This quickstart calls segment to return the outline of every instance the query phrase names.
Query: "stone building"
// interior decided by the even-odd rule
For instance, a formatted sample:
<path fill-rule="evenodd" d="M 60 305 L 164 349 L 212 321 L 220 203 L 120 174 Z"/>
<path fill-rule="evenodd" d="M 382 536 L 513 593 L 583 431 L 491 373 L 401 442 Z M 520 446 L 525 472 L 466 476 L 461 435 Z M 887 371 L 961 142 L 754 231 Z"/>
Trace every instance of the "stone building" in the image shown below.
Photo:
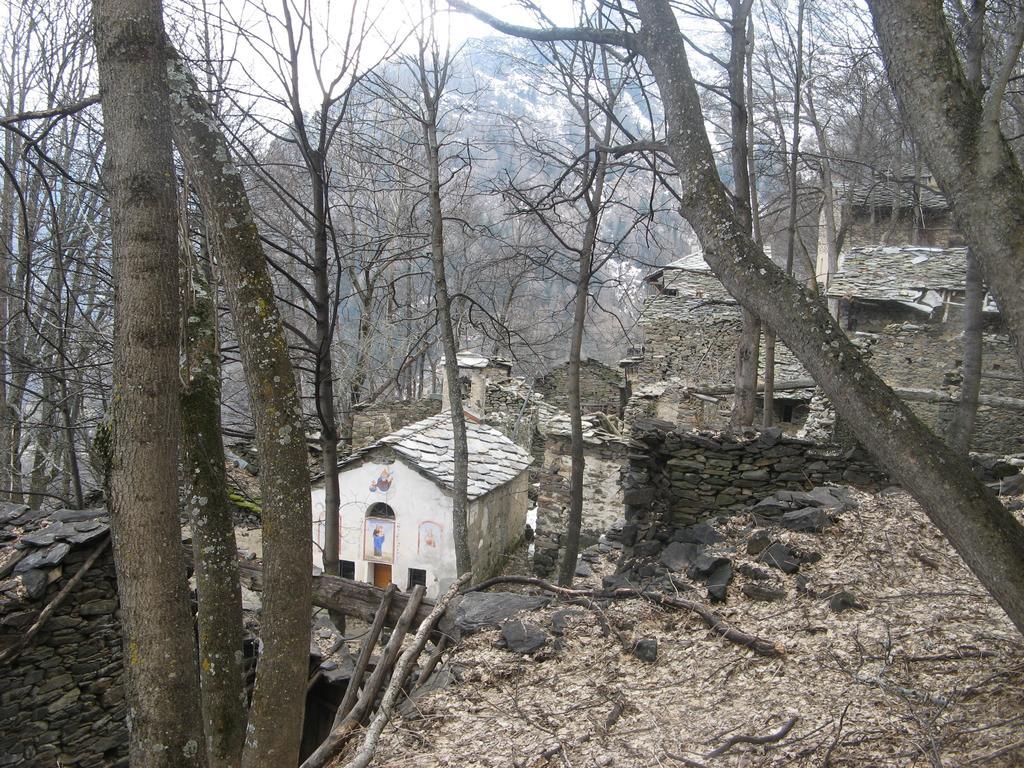
<path fill-rule="evenodd" d="M 839 271 L 829 276 L 827 295 L 835 303 L 839 323 L 866 354 L 872 366 L 890 386 L 917 391 L 916 396 L 933 401 L 911 400 L 911 407 L 940 435 L 945 433 L 954 414 L 962 376 L 962 340 L 966 247 L 937 247 L 903 246 L 848 247 L 840 255 Z M 999 407 L 997 398 L 985 402 L 985 397 L 1024 399 L 1024 387 L 1013 347 L 993 300 L 987 298 L 984 308 L 981 397 L 972 447 L 976 451 L 1002 453 L 1020 452 L 1024 435 L 1024 411 Z"/>
<path fill-rule="evenodd" d="M 585 359 L 581 361 L 580 382 L 581 405 L 584 413 L 602 412 L 608 414 L 621 415 L 623 404 L 623 376 L 620 370 L 593 359 Z M 564 409 L 568 408 L 568 379 L 569 365 L 566 361 L 537 379 L 535 386 L 536 391 L 544 397 L 545 401 L 558 408 Z"/>
<path fill-rule="evenodd" d="M 103 768 L 127 764 L 128 739 L 125 718 L 122 647 L 115 573 L 105 510 L 30 510 L 27 506 L 0 504 L 0 766 Z"/>
<path fill-rule="evenodd" d="M 353 427 L 353 448 L 361 448 L 367 446 L 384 436 L 408 425 L 439 413 L 442 408 L 441 397 L 434 396 L 425 398 L 394 401 L 381 401 L 368 404 L 361 404 L 354 407 L 352 415 Z"/>
<path fill-rule="evenodd" d="M 423 583 L 429 597 L 438 597 L 457 579 L 452 514 L 452 487 L 454 476 L 454 443 L 450 412 L 444 412 L 407 426 L 346 458 L 339 466 L 341 503 L 339 515 L 341 575 L 385 586 L 392 582 L 404 589 Z M 479 580 L 496 574 L 524 534 L 528 504 L 528 470 L 532 456 L 498 431 L 467 412 L 469 459 L 468 511 L 469 539 L 475 578 Z M 321 567 L 324 538 L 324 488 L 312 489 L 314 524 L 314 562 Z"/>
<path fill-rule="evenodd" d="M 833 208 L 839 251 L 856 247 L 884 245 L 940 247 L 963 246 L 964 242 L 954 225 L 949 207 L 933 176 L 926 170 L 905 166 L 894 170 L 873 171 L 866 178 L 837 180 L 834 184 L 835 191 Z M 820 281 L 827 270 L 828 243 L 824 208 L 820 214 L 816 273 Z"/>
<path fill-rule="evenodd" d="M 540 422 L 538 430 L 543 442 L 543 456 L 538 476 L 537 514 L 533 564 L 537 574 L 545 578 L 556 571 L 564 549 L 570 502 L 571 452 L 569 416 L 564 413 L 548 414 Z M 623 496 L 620 476 L 628 455 L 628 438 L 607 429 L 613 425 L 596 415 L 584 416 L 584 463 L 583 508 L 581 532 L 581 549 L 597 541 L 623 514 Z"/>
<path fill-rule="evenodd" d="M 643 336 L 643 348 L 621 362 L 630 394 L 625 413 L 627 424 L 642 417 L 654 417 L 696 429 L 719 428 L 729 424 L 735 372 L 735 357 L 742 326 L 742 310 L 713 273 L 700 252 L 695 252 L 658 270 L 646 279 L 651 292 L 645 301 L 639 323 Z M 791 383 L 808 380 L 808 374 L 781 341 L 775 350 L 775 381 L 783 387 L 776 393 L 774 408 L 780 426 L 788 432 L 798 431 L 808 415 L 813 388 L 786 386 Z M 760 378 L 763 382 L 764 350 L 761 345 Z"/>

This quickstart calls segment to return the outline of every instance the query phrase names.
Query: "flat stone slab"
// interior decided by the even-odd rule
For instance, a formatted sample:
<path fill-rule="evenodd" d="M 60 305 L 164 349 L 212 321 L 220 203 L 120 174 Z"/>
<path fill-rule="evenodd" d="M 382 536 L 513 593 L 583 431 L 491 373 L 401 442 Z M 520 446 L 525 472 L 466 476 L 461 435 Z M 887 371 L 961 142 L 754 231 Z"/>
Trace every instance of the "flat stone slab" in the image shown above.
<path fill-rule="evenodd" d="M 825 509 L 818 507 L 808 507 L 803 509 L 784 512 L 779 521 L 782 526 L 790 530 L 801 532 L 809 532 L 820 533 L 832 523 Z"/>
<path fill-rule="evenodd" d="M 795 573 L 799 568 L 799 560 L 791 550 L 783 544 L 778 542 L 772 544 L 763 551 L 758 559 L 762 563 L 775 567 L 789 574 Z"/>
<path fill-rule="evenodd" d="M 694 564 L 703 551 L 704 547 L 695 543 L 671 542 L 662 552 L 660 558 L 661 563 L 671 571 L 678 572 L 685 570 Z"/>
<path fill-rule="evenodd" d="M 453 618 L 454 627 L 463 633 L 468 634 L 488 628 L 496 628 L 520 612 L 536 610 L 549 604 L 549 598 L 503 592 L 472 592 L 457 598 L 456 604 L 449 613 Z"/>
<path fill-rule="evenodd" d="M 501 629 L 500 641 L 504 648 L 511 652 L 523 654 L 532 654 L 544 647 L 548 639 L 547 633 L 536 625 L 516 620 L 504 624 Z"/>

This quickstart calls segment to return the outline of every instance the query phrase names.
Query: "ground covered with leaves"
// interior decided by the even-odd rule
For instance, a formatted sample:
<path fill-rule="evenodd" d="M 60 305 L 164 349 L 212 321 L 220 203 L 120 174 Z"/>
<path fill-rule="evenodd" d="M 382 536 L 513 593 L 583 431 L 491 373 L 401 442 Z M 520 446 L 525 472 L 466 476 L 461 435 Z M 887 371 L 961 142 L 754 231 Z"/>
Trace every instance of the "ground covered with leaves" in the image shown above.
<path fill-rule="evenodd" d="M 383 734 L 373 765 L 382 766 L 826 766 L 1024 766 L 1024 640 L 908 495 L 891 491 L 858 497 L 860 502 L 823 533 L 772 532 L 773 536 L 801 552 L 819 552 L 822 558 L 790 576 L 772 568 L 768 580 L 745 550 L 753 522 L 741 515 L 718 526 L 728 537 L 723 546 L 738 567 L 726 601 L 714 609 L 737 628 L 774 641 L 786 650 L 778 659 L 759 656 L 712 633 L 695 617 L 635 600 L 612 603 L 603 609 L 613 631 L 610 635 L 592 610 L 558 603 L 519 617 L 549 632 L 549 642 L 532 656 L 517 655 L 497 646 L 498 630 L 487 630 L 464 639 L 445 659 L 456 680 L 441 690 L 418 698 Z M 616 631 L 630 641 L 657 638 L 657 661 L 641 661 L 615 638 Z M 615 553 L 608 553 L 577 586 L 600 586 L 601 576 L 615 572 Z M 746 572 L 760 575 L 756 585 L 785 593 L 772 602 L 753 601 L 741 589 L 752 582 Z M 796 718 L 784 737 L 766 744 L 752 744 L 734 737 L 773 737 Z M 706 600 L 703 585 L 688 587 L 679 581 L 686 598 Z M 845 590 L 853 607 L 836 605 L 835 594 Z"/>

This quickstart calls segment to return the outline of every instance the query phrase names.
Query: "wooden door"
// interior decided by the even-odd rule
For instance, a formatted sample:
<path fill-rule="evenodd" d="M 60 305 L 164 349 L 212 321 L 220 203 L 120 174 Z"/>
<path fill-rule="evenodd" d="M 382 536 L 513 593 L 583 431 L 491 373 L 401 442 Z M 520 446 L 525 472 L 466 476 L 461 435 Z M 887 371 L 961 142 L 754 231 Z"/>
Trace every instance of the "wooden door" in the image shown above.
<path fill-rule="evenodd" d="M 392 583 L 392 566 L 388 564 L 373 563 L 373 585 L 379 588 L 385 588 Z"/>

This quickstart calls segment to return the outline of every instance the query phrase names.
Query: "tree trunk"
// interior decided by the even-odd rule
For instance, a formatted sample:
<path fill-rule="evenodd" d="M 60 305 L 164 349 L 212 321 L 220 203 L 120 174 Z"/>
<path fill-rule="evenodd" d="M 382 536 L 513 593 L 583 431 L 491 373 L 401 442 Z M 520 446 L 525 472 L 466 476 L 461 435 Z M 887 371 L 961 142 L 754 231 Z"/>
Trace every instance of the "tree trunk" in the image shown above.
<path fill-rule="evenodd" d="M 198 258 L 192 253 L 187 226 L 182 227 L 183 318 L 182 411 L 182 471 L 185 495 L 192 532 L 192 548 L 198 598 L 198 620 L 201 709 L 206 740 L 207 761 L 210 768 L 237 768 L 240 764 L 246 725 L 242 670 L 243 625 L 237 551 L 232 510 L 228 500 L 220 412 L 220 352 L 217 324 L 216 290 L 209 258 Z M 182 205 L 182 218 L 188 214 Z"/>
<path fill-rule="evenodd" d="M 109 485 L 111 521 L 125 649 L 130 761 L 140 767 L 205 765 L 193 631 L 181 544 L 178 502 L 178 446 L 181 425 L 178 382 L 179 322 L 176 210 L 160 0 L 94 0 L 93 13 L 97 61 L 103 107 L 107 186 L 110 190 L 115 308 L 112 425 L 112 459 Z"/>
<path fill-rule="evenodd" d="M 324 177 L 325 170 L 322 155 L 311 152 L 310 167 L 314 231 L 313 278 L 315 295 L 316 355 L 315 373 L 316 407 L 320 425 L 320 442 L 325 494 L 324 506 L 325 532 L 323 563 L 324 572 L 335 575 L 339 574 L 340 522 L 340 492 L 338 474 L 338 425 L 335 411 L 333 365 L 331 352 L 334 328 L 332 306 L 329 283 L 326 200 Z M 343 616 L 331 614 L 332 621 L 343 631 Z"/>
<path fill-rule="evenodd" d="M 472 557 L 469 540 L 468 521 L 468 446 L 465 417 L 460 392 L 457 343 L 452 322 L 451 307 L 445 269 L 443 214 L 441 206 L 439 168 L 440 162 L 437 132 L 437 93 L 431 94 L 423 79 L 423 93 L 427 107 L 426 119 L 423 126 L 428 168 L 428 198 L 430 215 L 431 255 L 435 292 L 435 302 L 439 317 L 440 334 L 445 357 L 444 370 L 450 397 L 453 434 L 454 468 L 452 507 L 457 572 L 459 576 L 472 571 Z"/>
<path fill-rule="evenodd" d="M 570 423 L 570 447 L 571 461 L 570 484 L 570 504 L 564 551 L 559 565 L 558 585 L 572 586 L 578 557 L 582 525 L 585 461 L 583 436 L 581 390 L 580 384 L 581 352 L 586 320 L 589 289 L 607 166 L 607 152 L 599 152 L 593 176 L 593 188 L 588 201 L 590 213 L 579 255 L 579 268 L 575 289 L 573 322 L 567 374 L 567 392 Z M 610 133 L 607 129 L 603 138 L 606 147 L 610 138 Z"/>
<path fill-rule="evenodd" d="M 208 231 L 213 235 L 226 294 L 237 336 L 255 424 L 256 445 L 261 462 L 262 522 L 266 585 L 263 600 L 260 654 L 242 762 L 246 768 L 294 765 L 298 762 L 308 668 L 312 555 L 311 500 L 298 390 L 266 260 L 244 185 L 210 107 L 176 53 L 169 49 L 167 61 L 175 141 L 201 200 Z"/>
<path fill-rule="evenodd" d="M 749 110 L 744 82 L 747 47 L 747 29 L 752 0 L 730 0 L 731 13 L 730 24 L 730 56 L 728 70 L 732 148 L 731 159 L 733 178 L 733 207 L 748 234 L 752 232 L 752 211 L 751 186 L 748 163 L 749 158 L 748 135 Z M 753 426 L 756 414 L 756 399 L 761 322 L 756 315 L 745 309 L 742 314 L 742 326 L 736 354 L 734 402 L 731 419 L 732 427 Z"/>
<path fill-rule="evenodd" d="M 935 437 L 867 364 L 821 303 L 763 255 L 737 222 L 725 190 L 718 178 L 682 36 L 670 4 L 665 0 L 638 0 L 637 5 L 643 25 L 638 35 L 639 48 L 649 62 L 665 104 L 669 152 L 680 175 L 683 197 L 681 208 L 704 247 L 705 258 L 730 292 L 769 323 L 797 356 L 833 402 L 838 413 L 891 477 L 910 491 L 1019 628 L 1024 631 L 1024 529 L 973 474 L 969 466 Z"/>
<path fill-rule="evenodd" d="M 964 322 L 962 349 L 962 375 L 960 399 L 949 432 L 949 442 L 954 451 L 967 456 L 974 431 L 981 384 L 983 348 L 983 309 L 985 290 L 982 280 L 981 269 L 969 249 L 966 260 L 966 290 L 963 310 Z"/>

